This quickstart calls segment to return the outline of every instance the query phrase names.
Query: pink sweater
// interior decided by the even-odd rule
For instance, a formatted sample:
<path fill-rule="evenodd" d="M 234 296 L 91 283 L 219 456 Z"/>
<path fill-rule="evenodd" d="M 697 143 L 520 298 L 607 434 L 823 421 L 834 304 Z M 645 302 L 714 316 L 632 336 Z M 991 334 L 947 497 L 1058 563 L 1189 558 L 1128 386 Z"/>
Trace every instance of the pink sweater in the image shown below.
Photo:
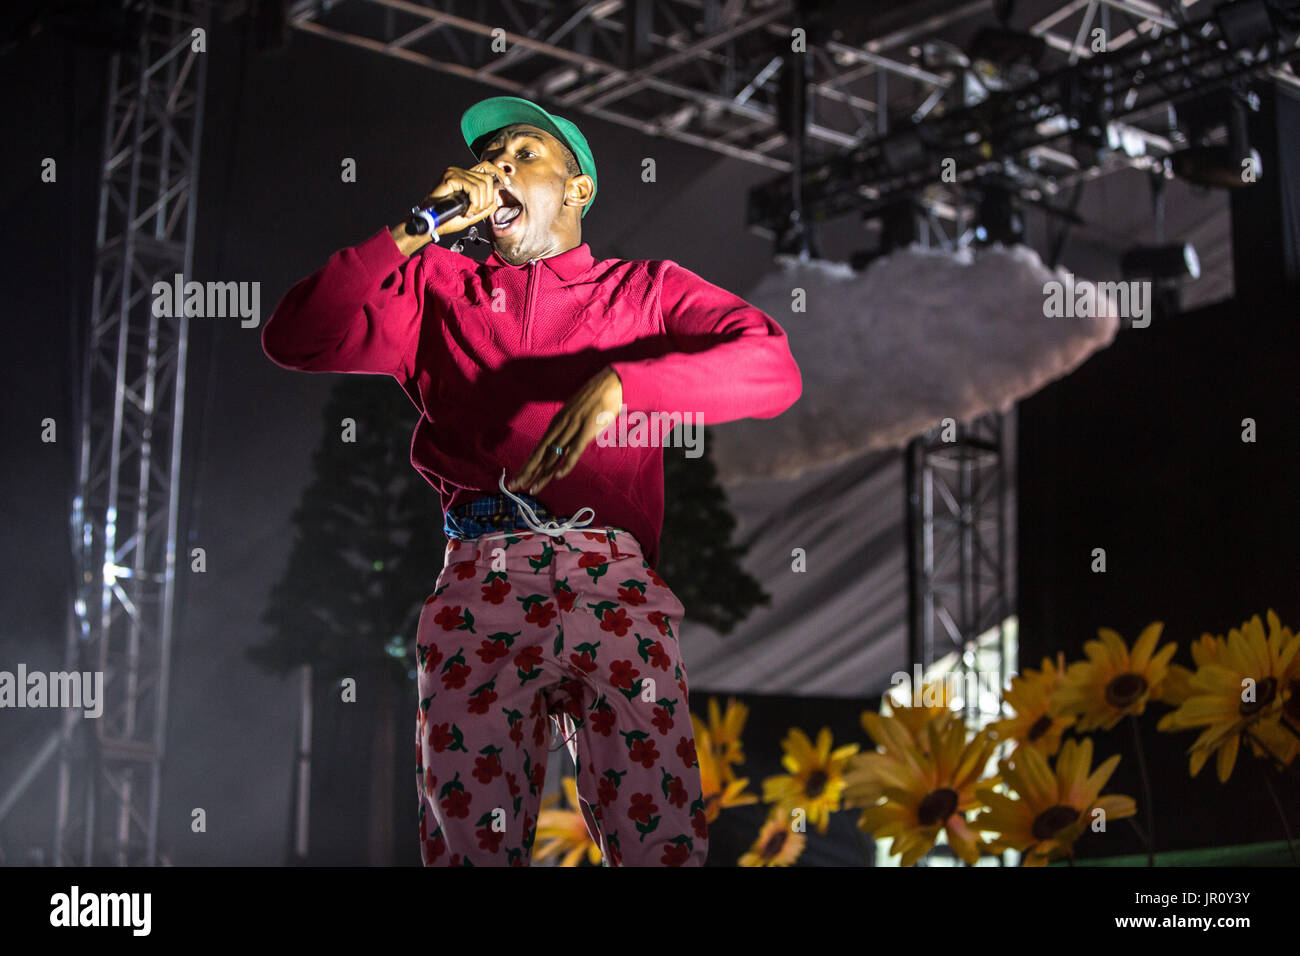
<path fill-rule="evenodd" d="M 322 268 L 289 289 L 262 330 L 263 351 L 279 366 L 303 371 L 386 374 L 394 376 L 421 414 L 411 445 L 411 464 L 440 492 L 443 510 L 499 491 L 502 467 L 509 481 L 525 463 L 566 400 L 607 364 L 621 377 L 626 412 L 693 413 L 693 421 L 711 425 L 746 417 L 772 418 L 789 408 L 802 393 L 801 377 L 782 328 L 768 315 L 671 261 L 595 260 L 587 245 L 516 267 L 492 253 L 483 264 L 433 243 L 409 258 L 401 253 L 385 227 L 358 245 L 335 252 Z M 555 516 L 570 516 L 587 505 L 596 512 L 590 526 L 618 526 L 634 534 L 651 566 L 657 566 L 664 507 L 662 447 L 602 447 L 594 439 L 565 479 L 552 479 L 536 496 Z"/>

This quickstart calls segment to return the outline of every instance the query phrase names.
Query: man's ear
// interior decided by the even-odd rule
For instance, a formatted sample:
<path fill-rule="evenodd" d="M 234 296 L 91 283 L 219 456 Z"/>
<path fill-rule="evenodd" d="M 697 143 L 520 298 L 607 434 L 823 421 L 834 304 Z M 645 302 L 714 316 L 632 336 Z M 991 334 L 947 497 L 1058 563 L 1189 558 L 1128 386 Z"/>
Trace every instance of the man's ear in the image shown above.
<path fill-rule="evenodd" d="M 586 174 L 579 174 L 568 179 L 566 185 L 564 204 L 568 206 L 585 207 L 591 200 L 594 193 L 594 184 L 590 176 Z"/>

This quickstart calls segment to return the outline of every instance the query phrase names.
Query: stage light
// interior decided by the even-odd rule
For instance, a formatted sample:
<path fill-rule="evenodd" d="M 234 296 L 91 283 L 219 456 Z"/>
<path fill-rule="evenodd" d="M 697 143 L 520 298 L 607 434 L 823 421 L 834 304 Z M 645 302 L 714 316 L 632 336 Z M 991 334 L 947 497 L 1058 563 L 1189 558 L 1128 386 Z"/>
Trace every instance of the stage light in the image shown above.
<path fill-rule="evenodd" d="M 1200 277 L 1199 259 L 1191 243 L 1133 247 L 1121 256 L 1121 270 L 1125 278 L 1179 279 L 1189 277 L 1195 279 Z"/>
<path fill-rule="evenodd" d="M 1235 95 L 1228 102 L 1226 123 L 1227 145 L 1196 144 L 1170 157 L 1171 170 L 1180 178 L 1199 185 L 1221 188 L 1242 188 L 1258 180 L 1262 174 L 1262 162 L 1259 152 L 1250 145 L 1245 104 Z M 1197 140 L 1207 139 L 1215 126 L 1196 112 L 1211 108 L 1215 100 L 1186 109 L 1196 117 L 1192 123 Z"/>
<path fill-rule="evenodd" d="M 1171 166 L 1175 175 L 1184 180 L 1198 185 L 1220 188 L 1240 188 L 1251 184 L 1262 175 L 1262 160 L 1257 150 L 1250 149 L 1245 157 L 1238 158 L 1229 146 L 1199 146 L 1180 151 L 1171 158 Z M 1249 157 L 1254 177 L 1248 179 L 1243 174 L 1247 168 L 1244 160 Z"/>

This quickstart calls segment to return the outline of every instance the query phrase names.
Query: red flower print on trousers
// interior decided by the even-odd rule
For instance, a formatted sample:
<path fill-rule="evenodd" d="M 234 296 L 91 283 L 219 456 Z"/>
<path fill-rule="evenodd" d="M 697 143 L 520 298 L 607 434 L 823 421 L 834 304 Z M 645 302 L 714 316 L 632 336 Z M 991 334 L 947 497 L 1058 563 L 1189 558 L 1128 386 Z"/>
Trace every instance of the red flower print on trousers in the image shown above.
<path fill-rule="evenodd" d="M 626 691 L 632 689 L 634 680 L 639 677 L 639 672 L 631 660 L 620 660 L 612 662 L 610 673 L 610 682 L 614 687 Z"/>
<path fill-rule="evenodd" d="M 514 659 L 515 665 L 520 672 L 528 674 L 535 670 L 541 662 L 543 653 L 541 648 L 535 645 L 523 649 Z"/>
<path fill-rule="evenodd" d="M 643 824 L 648 824 L 652 815 L 659 810 L 651 793 L 632 793 L 627 814 L 628 818 Z"/>
<path fill-rule="evenodd" d="M 506 658 L 509 653 L 509 645 L 502 639 L 493 640 L 485 638 L 476 653 L 485 664 L 491 664 L 496 660 Z"/>
<path fill-rule="evenodd" d="M 577 596 L 574 592 L 566 588 L 558 588 L 555 592 L 555 597 L 558 608 L 563 613 L 571 613 Z"/>
<path fill-rule="evenodd" d="M 424 780 L 424 791 L 426 795 L 431 795 L 436 793 L 437 787 L 437 780 L 431 767 L 425 769 Z"/>
<path fill-rule="evenodd" d="M 454 564 L 454 570 L 458 580 L 464 580 L 476 576 L 478 569 L 474 561 L 465 561 Z"/>
<path fill-rule="evenodd" d="M 450 723 L 442 723 L 431 726 L 428 738 L 430 746 L 434 752 L 442 752 L 454 741 L 448 730 Z"/>
<path fill-rule="evenodd" d="M 624 603 L 633 606 L 637 606 L 643 604 L 647 600 L 643 591 L 640 587 L 631 586 L 629 587 L 620 587 L 618 591 L 619 599 Z"/>
<path fill-rule="evenodd" d="M 693 830 L 699 839 L 707 839 L 708 835 L 707 818 L 703 809 L 697 809 L 694 813 L 692 819 Z"/>
<path fill-rule="evenodd" d="M 578 567 L 585 570 L 594 582 L 598 582 L 610 567 L 606 556 L 596 552 L 583 552 L 578 560 Z"/>
<path fill-rule="evenodd" d="M 511 590 L 511 585 L 502 577 L 495 577 L 488 583 L 481 586 L 482 599 L 486 602 L 496 605 L 500 605 Z"/>
<path fill-rule="evenodd" d="M 679 758 L 681 758 L 686 768 L 690 768 L 696 765 L 697 759 L 695 744 L 693 739 L 682 736 L 676 748 L 676 752 Z"/>
<path fill-rule="evenodd" d="M 439 835 L 430 839 L 425 842 L 425 856 L 429 863 L 436 861 L 446 850 L 446 845 L 443 837 Z"/>
<path fill-rule="evenodd" d="M 652 722 L 661 735 L 666 736 L 674 725 L 674 720 L 670 710 L 660 706 L 654 706 L 653 713 Z"/>
<path fill-rule="evenodd" d="M 447 816 L 453 818 L 467 818 L 471 802 L 472 794 L 464 789 L 457 779 L 444 786 L 441 804 Z"/>
<path fill-rule="evenodd" d="M 679 843 L 677 844 L 671 844 L 664 847 L 661 859 L 661 863 L 666 866 L 683 866 L 689 859 L 690 855 L 690 851 L 685 843 Z"/>
<path fill-rule="evenodd" d="M 626 611 L 620 608 L 606 608 L 601 618 L 601 629 L 609 631 L 620 637 L 625 636 L 631 626 L 632 622 Z"/>
<path fill-rule="evenodd" d="M 545 600 L 543 596 L 537 595 L 532 595 L 527 598 L 521 599 L 527 612 L 525 618 L 527 622 L 534 623 L 544 629 L 558 614 L 552 602 Z"/>
<path fill-rule="evenodd" d="M 459 661 L 453 657 L 444 669 L 442 676 L 445 689 L 450 690 L 463 688 L 472 669 L 463 662 L 463 658 Z"/>
<path fill-rule="evenodd" d="M 570 660 L 574 666 L 585 674 L 589 674 L 596 670 L 597 665 L 595 660 L 600 643 L 585 642 L 575 646 L 570 656 Z"/>
<path fill-rule="evenodd" d="M 550 601 L 544 604 L 536 605 L 530 609 L 525 619 L 526 621 L 538 624 L 539 627 L 546 627 L 559 614 Z"/>
<path fill-rule="evenodd" d="M 610 707 L 604 706 L 594 711 L 591 715 L 589 724 L 593 731 L 607 737 L 611 735 L 616 717 Z"/>
<path fill-rule="evenodd" d="M 479 848 L 494 853 L 499 852 L 501 841 L 504 836 L 504 832 L 493 830 L 490 825 L 476 830 L 476 835 L 479 837 Z"/>
<path fill-rule="evenodd" d="M 650 567 L 647 563 L 643 561 L 643 566 L 647 575 L 655 585 L 666 588 L 668 586 L 665 582 L 657 573 L 655 569 Z"/>
<path fill-rule="evenodd" d="M 461 613 L 462 607 L 458 605 L 448 605 L 440 609 L 434 617 L 434 623 L 448 631 L 461 628 L 465 625 L 466 619 Z"/>
<path fill-rule="evenodd" d="M 660 642 L 656 641 L 648 647 L 649 663 L 653 666 L 662 670 L 667 670 L 671 662 L 671 659 Z"/>
<path fill-rule="evenodd" d="M 481 783 L 488 786 L 495 777 L 502 775 L 503 771 L 499 756 L 496 752 L 491 752 L 476 758 L 473 776 Z M 488 748 L 494 750 L 496 748 Z"/>
<path fill-rule="evenodd" d="M 443 655 L 438 649 L 436 645 L 431 644 L 427 645 L 417 645 L 418 653 L 422 671 L 426 673 L 434 673 L 443 659 Z"/>
<path fill-rule="evenodd" d="M 647 769 L 652 769 L 656 761 L 660 756 L 654 741 L 650 739 L 636 739 L 631 741 L 629 748 L 629 759 L 635 763 L 639 763 Z"/>
<path fill-rule="evenodd" d="M 477 691 L 469 700 L 466 711 L 473 714 L 486 715 L 489 711 L 491 705 L 498 699 L 498 695 L 487 685 Z"/>
<path fill-rule="evenodd" d="M 608 805 L 613 803 L 616 799 L 618 795 L 618 791 L 617 787 L 613 781 L 607 777 L 602 777 L 598 783 L 597 790 L 599 803 L 603 805 Z"/>
<path fill-rule="evenodd" d="M 686 804 L 688 797 L 683 783 L 680 777 L 673 777 L 669 785 L 668 801 L 675 807 L 680 808 Z"/>
<path fill-rule="evenodd" d="M 662 612 L 656 611 L 648 615 L 648 620 L 659 632 L 661 636 L 667 636 L 668 632 L 668 617 Z"/>

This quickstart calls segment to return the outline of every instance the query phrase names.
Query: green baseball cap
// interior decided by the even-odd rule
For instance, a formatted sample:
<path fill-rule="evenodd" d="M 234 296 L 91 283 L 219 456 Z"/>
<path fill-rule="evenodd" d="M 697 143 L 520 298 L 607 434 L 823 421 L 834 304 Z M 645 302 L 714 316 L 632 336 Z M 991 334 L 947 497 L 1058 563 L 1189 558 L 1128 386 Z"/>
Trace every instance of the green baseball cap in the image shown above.
<path fill-rule="evenodd" d="M 593 156 L 585 138 L 577 126 L 568 120 L 551 114 L 529 100 L 510 96 L 499 96 L 482 100 L 465 111 L 461 119 L 462 134 L 474 157 L 478 158 L 490 135 L 507 126 L 518 123 L 527 123 L 546 131 L 566 145 L 575 156 L 581 172 L 591 177 L 593 184 L 592 198 L 584 207 L 581 214 L 584 218 L 594 202 L 597 183 L 597 174 Z"/>

